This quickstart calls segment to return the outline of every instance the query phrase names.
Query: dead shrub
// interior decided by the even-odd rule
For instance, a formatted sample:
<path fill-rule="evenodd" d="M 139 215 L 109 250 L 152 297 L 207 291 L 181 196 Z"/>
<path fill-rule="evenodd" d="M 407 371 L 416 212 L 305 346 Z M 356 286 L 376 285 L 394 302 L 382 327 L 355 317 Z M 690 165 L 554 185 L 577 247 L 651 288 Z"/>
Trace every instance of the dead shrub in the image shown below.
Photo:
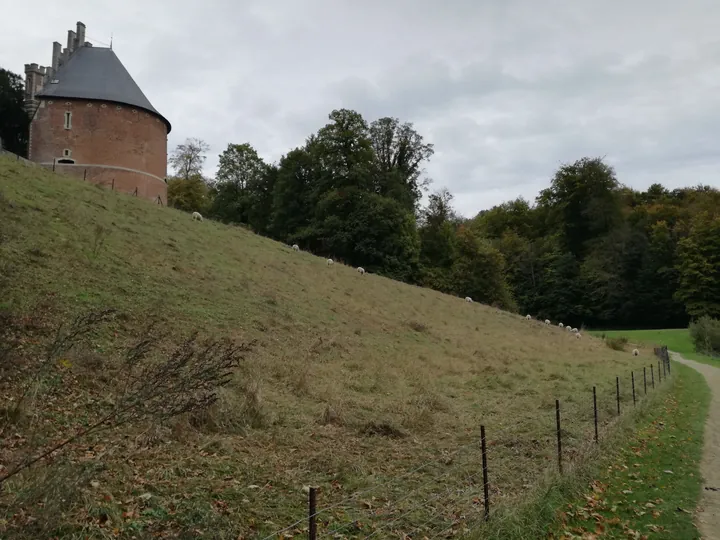
<path fill-rule="evenodd" d="M 310 393 L 310 365 L 306 363 L 299 365 L 295 364 L 290 367 L 289 374 L 291 386 L 294 394 L 298 396 L 304 396 Z"/>
<path fill-rule="evenodd" d="M 4 514 L 8 518 L 5 524 L 3 537 L 36 538 L 44 538 L 55 537 L 57 526 L 65 521 L 68 514 L 85 503 L 85 492 L 97 472 L 96 467 L 88 462 L 81 463 L 62 460 L 55 463 L 52 468 L 35 468 L 25 471 L 23 475 L 13 479 L 11 489 L 7 490 L 8 497 L 7 504 L 0 511 L 0 515 Z M 40 508 L 40 511 L 28 511 Z"/>
<path fill-rule="evenodd" d="M 321 425 L 336 425 L 340 426 L 345 424 L 342 416 L 337 406 L 335 407 L 331 406 L 331 405 L 327 403 L 320 420 Z"/>
<path fill-rule="evenodd" d="M 265 426 L 266 422 L 266 417 L 264 413 L 263 406 L 260 383 L 258 379 L 253 379 L 246 384 L 243 390 L 244 398 L 244 403 L 242 409 L 242 414 L 245 424 L 253 428 L 261 428 Z"/>
<path fill-rule="evenodd" d="M 615 338 L 609 337 L 605 337 L 605 344 L 611 349 L 618 351 L 624 351 L 628 343 L 628 338 L 623 336 Z"/>
<path fill-rule="evenodd" d="M 188 417 L 188 421 L 191 426 L 199 431 L 207 433 L 245 433 L 248 424 L 245 417 L 244 404 L 236 389 L 230 387 L 218 388 L 217 395 L 217 400 L 207 408 L 192 412 Z"/>
<path fill-rule="evenodd" d="M 425 406 L 411 406 L 406 409 L 402 419 L 401 424 L 403 427 L 417 431 L 426 431 L 433 427 L 435 423 L 434 412 Z"/>
<path fill-rule="evenodd" d="M 380 436 L 392 438 L 402 438 L 406 437 L 406 433 L 387 422 L 367 422 L 361 430 L 361 433 L 366 436 Z"/>
<path fill-rule="evenodd" d="M 430 429 L 434 426 L 436 421 L 435 412 L 447 412 L 449 409 L 445 401 L 433 392 L 424 392 L 410 399 L 403 412 L 402 424 L 404 427 L 415 430 L 426 431 Z"/>
<path fill-rule="evenodd" d="M 151 324 L 139 339 L 125 350 L 116 377 L 118 383 L 111 387 L 112 395 L 91 409 L 91 416 L 75 426 L 68 426 L 49 443 L 38 443 L 23 447 L 14 454 L 0 475 L 0 485 L 34 464 L 56 455 L 67 446 L 82 438 L 126 424 L 148 423 L 162 425 L 169 419 L 185 414 L 206 409 L 217 401 L 217 391 L 229 383 L 234 372 L 254 344 L 238 344 L 228 339 L 206 339 L 201 341 L 195 332 L 169 352 L 163 354 L 155 327 Z M 31 356 L 35 361 L 35 370 L 20 389 L 20 395 L 15 401 L 14 409 L 18 409 L 32 392 L 37 392 L 38 385 L 53 383 L 58 393 L 62 383 L 62 373 L 54 373 L 57 367 L 54 361 L 73 349 L 80 350 L 97 328 L 111 318 L 115 311 L 106 309 L 92 312 L 76 317 L 69 326 L 59 325 L 52 333 L 52 339 L 42 347 L 43 356 Z M 259 398 L 246 400 L 246 404 L 257 416 Z M 11 318 L 15 335 L 23 330 L 17 320 Z M 4 432 L 7 422 L 0 426 L 0 432 Z M 40 399 L 35 403 L 44 406 Z"/>
<path fill-rule="evenodd" d="M 150 423 L 147 428 L 135 437 L 135 444 L 137 448 L 148 448 L 157 446 L 169 442 L 172 435 L 172 429 L 167 426 L 155 423 Z"/>
<path fill-rule="evenodd" d="M 429 331 L 428 326 L 423 323 L 413 320 L 406 322 L 407 326 L 408 326 L 413 330 L 419 333 L 428 333 Z"/>

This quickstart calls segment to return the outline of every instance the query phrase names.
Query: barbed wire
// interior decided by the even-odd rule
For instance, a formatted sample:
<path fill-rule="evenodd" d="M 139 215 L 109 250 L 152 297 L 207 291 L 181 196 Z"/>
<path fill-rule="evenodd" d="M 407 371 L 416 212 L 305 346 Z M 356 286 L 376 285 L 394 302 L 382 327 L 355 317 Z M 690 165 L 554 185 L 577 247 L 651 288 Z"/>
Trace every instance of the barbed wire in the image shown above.
<path fill-rule="evenodd" d="M 405 479 L 425 468 L 431 465 L 441 463 L 441 460 L 454 457 L 462 451 L 470 447 L 479 445 L 479 436 L 478 439 L 454 449 L 454 451 L 448 455 L 428 461 L 400 476 L 395 478 L 391 481 L 378 483 L 369 488 L 354 493 L 345 499 L 316 511 L 313 515 L 315 517 L 330 510 L 346 505 L 351 502 L 357 501 L 358 498 L 374 491 L 380 488 Z M 286 527 L 275 532 L 263 538 L 262 540 L 269 540 L 280 534 L 293 528 L 305 521 L 312 516 L 306 516 Z"/>
<path fill-rule="evenodd" d="M 378 528 L 372 533 L 369 535 L 364 537 L 366 540 L 375 536 L 376 534 L 392 525 L 408 515 L 424 507 L 429 503 L 438 500 L 443 496 L 457 489 L 457 484 L 440 493 L 436 494 L 432 500 L 423 501 L 423 503 L 414 507 L 387 523 Z M 419 527 L 412 528 L 415 530 L 424 526 L 435 518 L 435 515 L 432 518 L 424 523 Z M 469 481 L 479 475 L 479 472 L 466 478 L 465 481 Z"/>
<path fill-rule="evenodd" d="M 410 491 L 404 496 L 397 500 L 393 501 L 395 505 L 408 499 L 415 495 L 423 488 L 429 485 L 437 482 L 440 478 L 447 476 L 456 471 L 461 467 L 461 465 L 457 465 L 451 469 L 445 472 L 432 478 L 426 482 Z M 323 534 L 325 535 L 330 535 L 335 534 L 351 526 L 353 524 L 347 524 L 339 528 L 333 529 Z M 414 511 L 417 507 L 415 508 L 411 508 L 410 512 Z M 464 463 L 463 466 L 468 464 Z M 474 476 L 480 473 L 476 473 Z"/>

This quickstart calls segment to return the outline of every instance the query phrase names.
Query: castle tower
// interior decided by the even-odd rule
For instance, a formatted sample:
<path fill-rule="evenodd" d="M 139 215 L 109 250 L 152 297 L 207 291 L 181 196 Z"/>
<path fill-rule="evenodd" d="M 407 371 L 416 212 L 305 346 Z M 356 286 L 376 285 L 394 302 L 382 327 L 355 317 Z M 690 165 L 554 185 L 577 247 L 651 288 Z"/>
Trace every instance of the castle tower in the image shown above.
<path fill-rule="evenodd" d="M 25 65 L 26 83 L 26 107 L 32 116 L 30 128 L 29 159 L 41 164 L 126 193 L 132 193 L 166 204 L 167 186 L 164 180 L 167 172 L 167 136 L 171 128 L 170 122 L 154 108 L 127 71 L 112 49 L 92 46 L 85 39 L 85 25 L 78 21 L 76 31 L 68 30 L 67 45 L 62 51 L 60 42 L 53 42 L 51 66 L 46 67 L 30 64 Z"/>

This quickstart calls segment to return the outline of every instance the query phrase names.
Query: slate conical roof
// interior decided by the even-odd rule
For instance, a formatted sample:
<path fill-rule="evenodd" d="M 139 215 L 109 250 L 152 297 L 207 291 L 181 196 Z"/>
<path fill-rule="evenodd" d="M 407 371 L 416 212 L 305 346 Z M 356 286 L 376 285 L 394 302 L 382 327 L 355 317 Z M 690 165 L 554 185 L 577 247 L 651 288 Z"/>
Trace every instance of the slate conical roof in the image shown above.
<path fill-rule="evenodd" d="M 155 109 L 137 85 L 111 48 L 97 47 L 81 47 L 72 54 L 67 62 L 61 66 L 51 80 L 46 83 L 42 91 L 36 95 L 40 97 L 73 98 L 107 101 L 133 106 L 150 112 L 161 118 L 166 123 L 168 133 L 171 128 L 170 122 Z M 51 83 L 55 79 L 58 83 Z"/>

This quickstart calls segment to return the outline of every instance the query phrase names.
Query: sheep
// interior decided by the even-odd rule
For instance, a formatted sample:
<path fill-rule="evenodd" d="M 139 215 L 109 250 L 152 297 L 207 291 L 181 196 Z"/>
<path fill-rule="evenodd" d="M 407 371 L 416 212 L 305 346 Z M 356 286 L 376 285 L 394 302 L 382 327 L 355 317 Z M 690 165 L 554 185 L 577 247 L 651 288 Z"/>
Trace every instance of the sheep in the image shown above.
<path fill-rule="evenodd" d="M 551 321 L 547 319 L 543 322 L 547 325 L 550 325 L 551 323 Z"/>
<path fill-rule="evenodd" d="M 569 324 L 566 328 L 566 329 L 568 332 L 572 332 L 573 329 L 572 328 Z"/>
<path fill-rule="evenodd" d="M 196 211 L 192 213 L 192 219 L 193 221 L 197 220 L 201 222 L 203 221 L 203 217 L 202 216 L 199 212 Z"/>
<path fill-rule="evenodd" d="M 564 328 L 564 325 L 561 321 L 559 324 L 558 322 L 558 327 L 560 328 Z"/>
<path fill-rule="evenodd" d="M 639 356 L 639 350 L 637 349 L 633 349 L 632 354 L 634 356 Z"/>
<path fill-rule="evenodd" d="M 472 303 L 473 301 L 471 297 L 467 296 L 466 298 L 465 296 L 465 301 L 469 303 Z"/>
<path fill-rule="evenodd" d="M 333 259 L 327 259 L 327 263 L 326 261 L 327 266 L 330 266 L 334 264 L 334 263 Z"/>
<path fill-rule="evenodd" d="M 526 315 L 526 320 L 530 320 L 532 319 L 531 315 L 527 314 L 529 315 Z"/>
<path fill-rule="evenodd" d="M 575 334 L 576 339 L 581 339 L 581 337 L 582 337 L 580 333 L 579 332 Z"/>
<path fill-rule="evenodd" d="M 360 267 L 358 267 L 357 270 L 360 275 L 364 275 L 366 272 L 364 268 Z"/>
<path fill-rule="evenodd" d="M 578 333 L 578 329 L 576 328 L 572 328 L 572 332 L 577 334 Z"/>
<path fill-rule="evenodd" d="M 293 244 L 292 247 L 292 249 L 296 252 L 298 252 L 300 248 L 299 247 L 297 244 Z"/>

